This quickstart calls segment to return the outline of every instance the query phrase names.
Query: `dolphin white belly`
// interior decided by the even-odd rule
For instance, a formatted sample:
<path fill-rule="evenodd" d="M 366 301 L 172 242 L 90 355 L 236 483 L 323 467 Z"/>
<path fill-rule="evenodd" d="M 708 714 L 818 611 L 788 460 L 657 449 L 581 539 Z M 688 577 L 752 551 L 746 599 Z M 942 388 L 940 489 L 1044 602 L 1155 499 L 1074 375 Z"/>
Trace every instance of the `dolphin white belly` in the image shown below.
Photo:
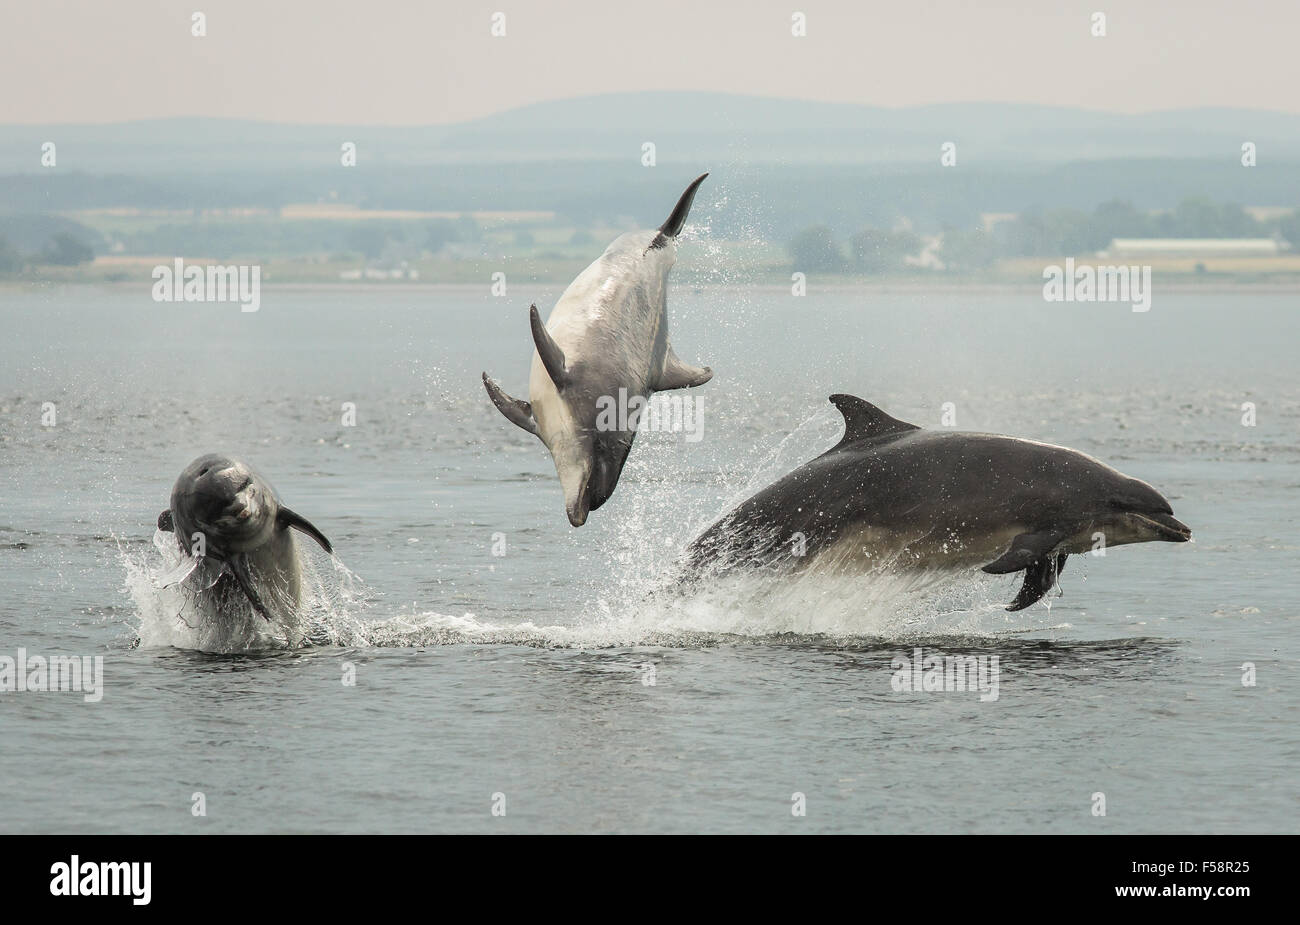
<path fill-rule="evenodd" d="M 660 229 L 622 234 L 568 286 L 544 325 L 534 305 L 529 312 L 534 345 L 527 402 L 512 398 L 484 372 L 483 379 L 491 400 L 507 419 L 540 438 L 551 453 L 564 494 L 566 513 L 572 525 L 579 526 L 613 494 L 636 431 L 627 414 L 619 415 L 616 427 L 607 425 L 610 404 L 642 402 L 653 392 L 702 385 L 712 377 L 711 369 L 682 363 L 669 345 L 666 294 L 668 276 L 675 261 L 677 240 L 704 174 L 688 187 Z"/>

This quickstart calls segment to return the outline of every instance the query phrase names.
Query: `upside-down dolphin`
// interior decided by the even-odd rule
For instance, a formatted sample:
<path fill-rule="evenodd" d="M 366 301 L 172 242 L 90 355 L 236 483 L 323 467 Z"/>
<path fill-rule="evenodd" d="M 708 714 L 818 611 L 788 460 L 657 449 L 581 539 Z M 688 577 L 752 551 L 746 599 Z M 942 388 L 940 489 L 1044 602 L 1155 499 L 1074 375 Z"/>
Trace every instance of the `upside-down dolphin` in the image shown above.
<path fill-rule="evenodd" d="M 565 289 L 544 327 L 535 304 L 529 309 L 534 348 L 527 402 L 511 398 L 485 371 L 482 378 L 492 402 L 510 422 L 539 437 L 551 452 L 563 490 L 567 515 L 573 527 L 579 526 L 612 495 L 635 436 L 636 416 L 606 414 L 612 402 L 643 403 L 654 392 L 702 385 L 713 376 L 710 368 L 690 366 L 679 359 L 669 343 L 666 300 L 667 277 L 675 262 L 677 242 L 704 174 L 691 183 L 659 229 L 625 233 L 619 237 Z"/>
<path fill-rule="evenodd" d="M 837 445 L 746 500 L 699 536 L 688 549 L 688 565 L 725 570 L 739 565 L 864 571 L 879 568 L 953 569 L 977 566 L 994 575 L 1025 571 L 1023 586 L 1007 610 L 1020 610 L 1041 599 L 1053 586 L 1069 555 L 1108 546 L 1154 541 L 1187 542 L 1192 531 L 1172 516 L 1170 504 L 1154 488 L 1078 451 L 1028 440 L 988 434 L 925 430 L 894 418 L 862 399 L 839 393 L 830 397 L 845 419 L 845 434 Z"/>
<path fill-rule="evenodd" d="M 247 601 L 267 621 L 299 607 L 303 567 L 291 528 L 302 531 L 332 554 L 331 543 L 315 526 L 282 504 L 271 485 L 244 462 L 211 453 L 194 460 L 178 477 L 171 492 L 170 506 L 157 517 L 158 530 L 174 533 L 184 558 L 164 584 L 182 581 L 213 604 L 219 614 L 231 615 Z"/>

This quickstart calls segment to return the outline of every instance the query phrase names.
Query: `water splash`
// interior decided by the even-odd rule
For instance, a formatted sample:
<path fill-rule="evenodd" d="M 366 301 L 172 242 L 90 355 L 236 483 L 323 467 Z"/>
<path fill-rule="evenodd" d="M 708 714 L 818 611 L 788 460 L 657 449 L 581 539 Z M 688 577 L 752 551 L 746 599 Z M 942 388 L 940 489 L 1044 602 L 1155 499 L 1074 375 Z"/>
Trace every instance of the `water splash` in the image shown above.
<path fill-rule="evenodd" d="M 635 601 L 621 594 L 589 602 L 569 625 L 485 621 L 470 613 L 458 616 L 429 612 L 403 614 L 364 622 L 347 645 L 374 647 L 416 647 L 466 644 L 588 649 L 639 647 L 692 648 L 723 644 L 803 641 L 841 645 L 869 644 L 905 638 L 953 637 L 991 637 L 1043 629 L 1032 617 L 1007 614 L 990 593 L 991 581 L 978 575 L 899 573 L 870 576 L 811 576 L 792 578 L 768 574 L 737 574 L 688 589 L 671 585 Z"/>
<path fill-rule="evenodd" d="M 221 569 L 209 565 L 200 582 L 179 580 L 198 572 L 167 533 L 155 532 L 152 553 L 146 548 L 124 546 L 119 538 L 118 551 L 125 570 L 125 589 L 138 612 L 137 644 L 142 647 L 172 647 L 216 653 L 230 653 L 327 645 L 351 646 L 367 644 L 363 614 L 370 604 L 362 594 L 363 582 L 336 557 L 300 551 L 303 568 L 301 598 L 298 608 L 283 608 L 295 616 L 268 621 L 248 607 L 239 612 L 218 614 L 208 597 L 199 590 L 212 585 Z"/>

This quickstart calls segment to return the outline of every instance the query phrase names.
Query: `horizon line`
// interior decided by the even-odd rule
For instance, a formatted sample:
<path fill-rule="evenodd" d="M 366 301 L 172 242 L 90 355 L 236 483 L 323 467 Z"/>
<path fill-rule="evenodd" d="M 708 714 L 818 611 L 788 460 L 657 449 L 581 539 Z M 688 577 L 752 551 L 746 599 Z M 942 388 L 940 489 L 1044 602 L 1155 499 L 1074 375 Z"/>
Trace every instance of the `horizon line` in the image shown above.
<path fill-rule="evenodd" d="M 44 122 L 0 121 L 0 128 L 38 128 L 105 127 L 150 124 L 172 121 L 206 121 L 306 128 L 317 127 L 338 127 L 384 129 L 431 129 L 470 125 L 508 114 L 557 104 L 622 97 L 649 96 L 671 97 L 676 96 L 717 97 L 741 100 L 814 105 L 819 107 L 899 112 L 931 109 L 986 106 L 1021 109 L 1045 109 L 1133 119 L 1149 116 L 1206 112 L 1238 112 L 1300 118 L 1300 112 L 1244 105 L 1234 106 L 1194 106 L 1155 109 L 1133 112 L 1076 105 L 997 100 L 958 100 L 890 106 L 881 104 L 702 90 L 631 90 L 553 98 L 502 108 L 472 118 L 446 122 L 301 122 L 250 117 L 245 118 L 222 115 L 174 114 L 121 120 Z"/>

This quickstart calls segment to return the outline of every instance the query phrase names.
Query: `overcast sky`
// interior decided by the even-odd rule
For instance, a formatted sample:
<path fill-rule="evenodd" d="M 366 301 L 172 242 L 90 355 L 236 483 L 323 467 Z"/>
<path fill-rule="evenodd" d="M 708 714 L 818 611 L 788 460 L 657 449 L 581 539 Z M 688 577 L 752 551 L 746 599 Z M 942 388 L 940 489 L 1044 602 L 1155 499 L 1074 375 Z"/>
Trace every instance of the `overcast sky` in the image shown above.
<path fill-rule="evenodd" d="M 1129 112 L 1202 106 L 1234 106 L 1300 112 L 1299 0 L 871 0 L 320 0 L 3 0 L 0 7 L 0 123 L 104 122 L 186 115 L 217 116 L 300 123 L 432 124 L 459 121 L 543 100 L 629 90 L 701 90 L 893 106 L 960 101 L 1034 102 Z M 191 14 L 198 9 L 207 16 L 207 36 L 191 36 Z M 807 37 L 791 37 L 792 12 L 807 14 Z M 1106 12 L 1106 38 L 1090 35 L 1092 12 Z M 505 13 L 506 37 L 491 36 L 492 16 Z"/>

